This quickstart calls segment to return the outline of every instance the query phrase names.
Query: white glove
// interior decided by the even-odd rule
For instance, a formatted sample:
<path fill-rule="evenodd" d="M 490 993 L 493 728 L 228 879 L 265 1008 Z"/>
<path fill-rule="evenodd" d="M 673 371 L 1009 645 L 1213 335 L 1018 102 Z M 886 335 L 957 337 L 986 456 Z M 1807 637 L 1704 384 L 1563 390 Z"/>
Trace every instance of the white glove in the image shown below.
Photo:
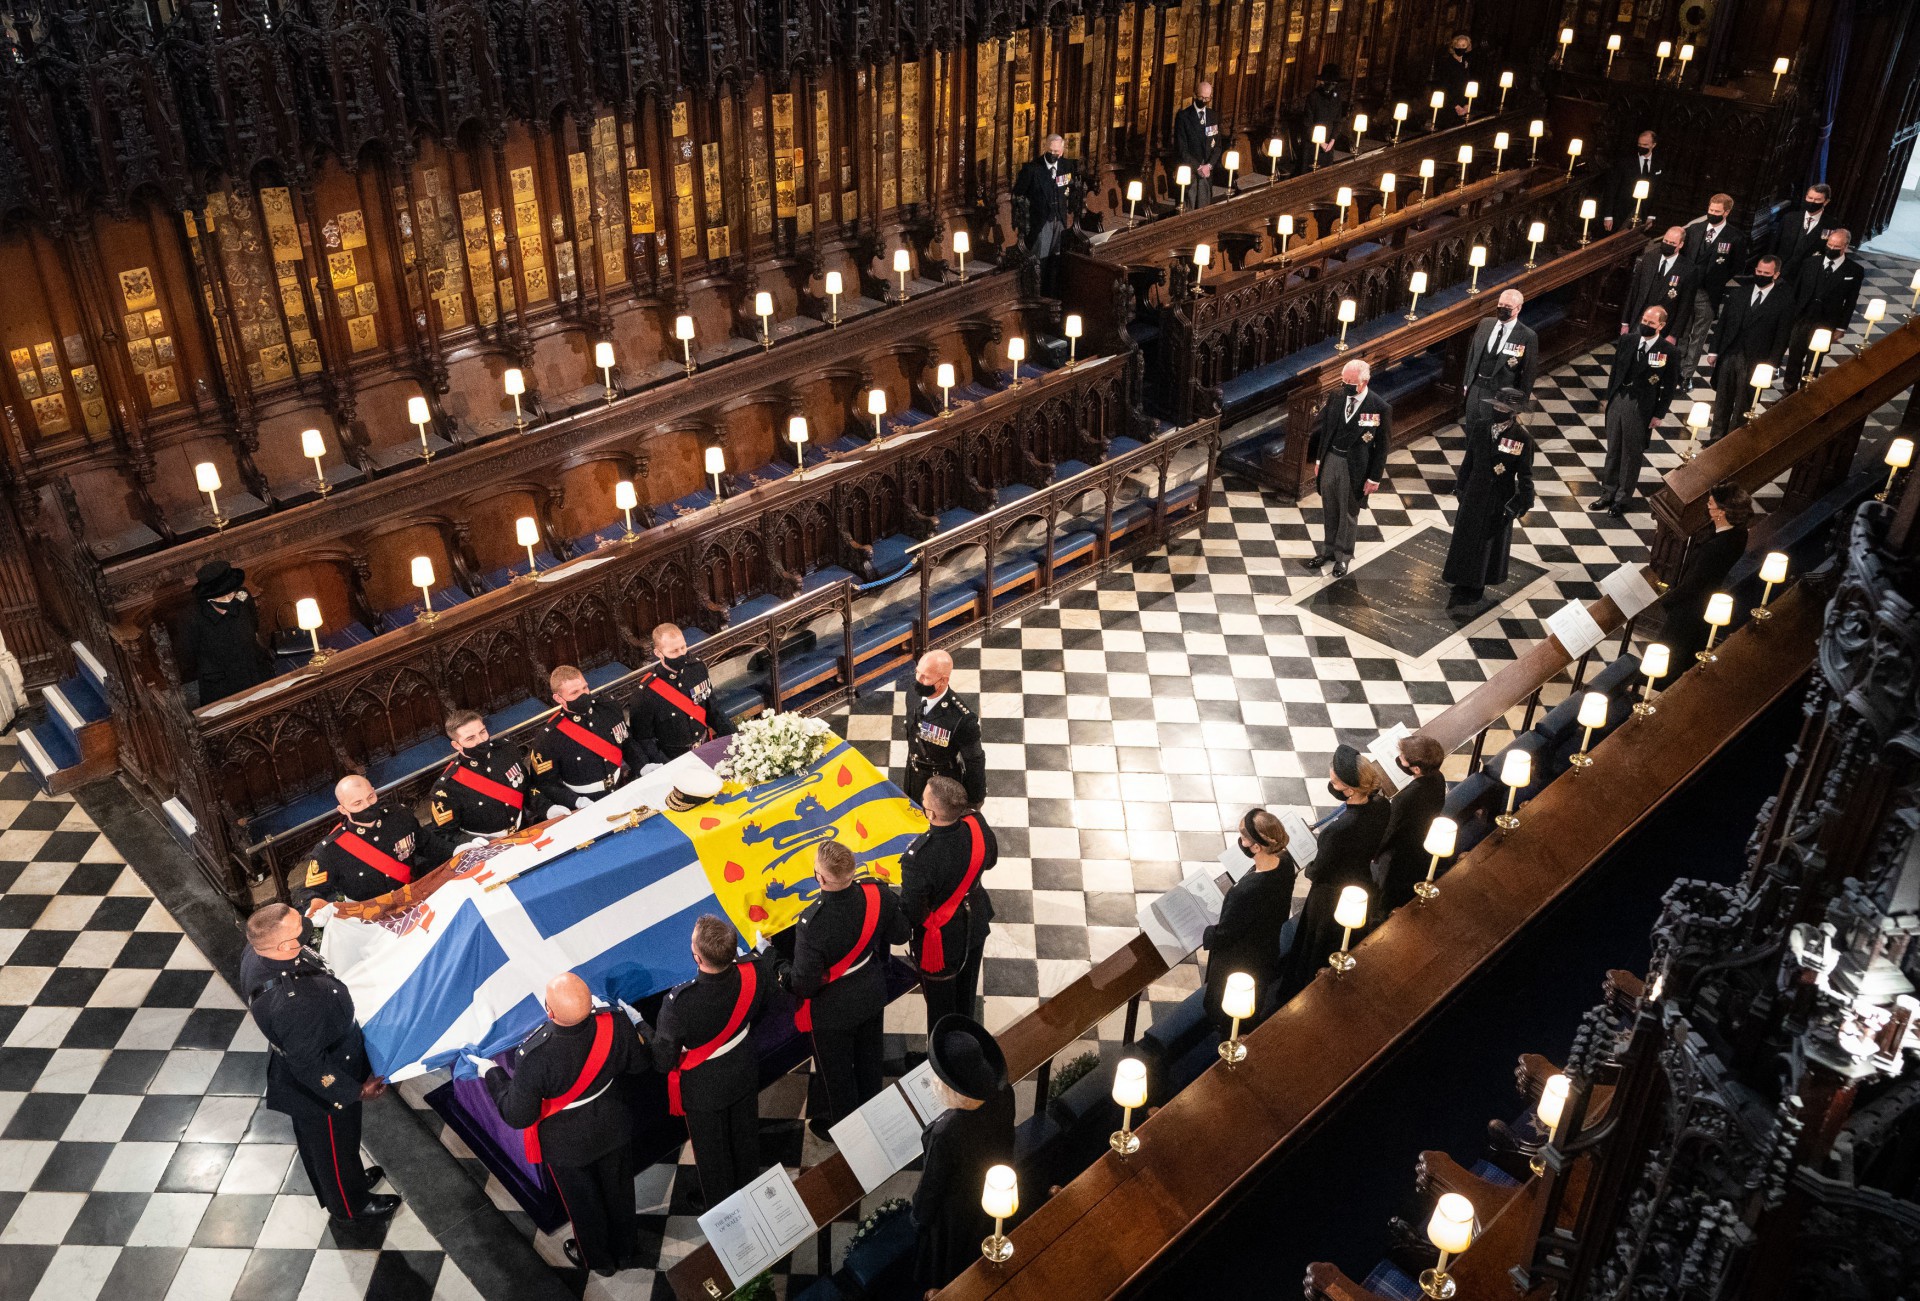
<path fill-rule="evenodd" d="M 616 1004 L 625 1014 L 632 1024 L 637 1025 L 641 1023 L 642 1018 L 640 1013 L 623 999 L 616 999 Z"/>
<path fill-rule="evenodd" d="M 331 901 L 312 900 L 309 905 L 308 918 L 316 929 L 321 928 L 328 924 L 336 915 L 335 904 Z"/>
<path fill-rule="evenodd" d="M 656 763 L 644 765 L 640 771 L 640 776 L 647 776 L 661 769 L 664 765 Z"/>
<path fill-rule="evenodd" d="M 549 806 L 546 812 L 546 818 L 549 820 L 565 817 L 570 812 L 563 806 L 558 804 L 554 804 Z"/>
<path fill-rule="evenodd" d="M 589 807 L 592 802 L 591 798 L 585 795 L 581 795 L 576 798 L 575 807 L 577 809 L 583 810 Z"/>
<path fill-rule="evenodd" d="M 498 1064 L 491 1059 L 469 1053 L 465 1056 L 476 1068 L 480 1077 L 484 1077 L 488 1072 L 499 1068 Z"/>

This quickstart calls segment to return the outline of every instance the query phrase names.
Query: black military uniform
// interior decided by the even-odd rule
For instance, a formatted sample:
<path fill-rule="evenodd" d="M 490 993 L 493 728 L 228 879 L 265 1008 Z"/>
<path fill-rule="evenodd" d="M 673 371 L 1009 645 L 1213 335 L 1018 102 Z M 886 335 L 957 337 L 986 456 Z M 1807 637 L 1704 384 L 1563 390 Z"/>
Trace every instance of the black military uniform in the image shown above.
<path fill-rule="evenodd" d="M 676 669 L 663 660 L 659 668 L 644 679 L 629 701 L 627 712 L 629 732 L 624 747 L 630 767 L 636 771 L 647 765 L 667 763 L 714 737 L 732 735 L 736 731 L 732 719 L 715 705 L 709 672 L 702 660 L 687 654 Z"/>
<path fill-rule="evenodd" d="M 429 860 L 437 864 L 450 858 L 459 846 L 477 837 L 491 839 L 516 831 L 529 821 L 538 821 L 544 809 L 537 809 L 529 819 L 527 805 L 533 794 L 529 764 L 515 745 L 502 741 L 491 741 L 454 757 L 443 769 L 431 791 L 429 809 L 432 825 L 424 829 Z"/>
<path fill-rule="evenodd" d="M 290 878 L 295 906 L 303 909 L 314 897 L 330 900 L 364 900 L 383 895 L 411 882 L 417 869 L 435 865 L 422 850 L 420 829 L 411 811 L 384 800 L 365 811 L 339 821 L 315 847 L 313 854 Z"/>
<path fill-rule="evenodd" d="M 654 1067 L 670 1077 L 670 1104 L 678 1094 L 677 1114 L 684 1114 L 707 1207 L 712 1208 L 759 1174 L 762 1168 L 758 1131 L 759 1061 L 751 1030 L 766 1008 L 775 979 L 768 960 L 756 962 L 739 962 L 719 972 L 704 972 L 668 993 L 650 1041 Z M 752 972 L 752 988 L 741 1001 L 747 972 Z"/>
<path fill-rule="evenodd" d="M 906 793 L 918 805 L 928 780 L 935 775 L 951 777 L 964 785 L 970 803 L 977 808 L 986 798 L 986 769 L 978 718 L 950 687 L 931 701 L 915 691 L 909 694 L 906 719 L 908 746 Z"/>
<path fill-rule="evenodd" d="M 628 722 L 619 705 L 585 694 L 570 705 L 559 708 L 533 738 L 528 754 L 537 791 L 546 802 L 571 810 L 618 787 L 627 771 L 624 748 L 628 735 Z"/>
<path fill-rule="evenodd" d="M 487 1070 L 484 1081 L 505 1123 L 529 1132 L 526 1155 L 550 1173 L 573 1226 L 577 1249 L 586 1267 L 609 1274 L 638 1255 L 639 1244 L 634 1192 L 635 1165 L 630 1146 L 632 1130 L 629 1108 L 614 1084 L 619 1076 L 644 1071 L 650 1062 L 626 1016 L 616 1011 L 599 1010 L 570 1027 L 544 1022 L 516 1050 L 511 1078 L 502 1070 Z M 550 1110 L 551 1102 L 571 1098 L 563 1109 Z M 583 1082 L 596 1055 L 600 1064 Z"/>
<path fill-rule="evenodd" d="M 1462 381 L 1465 398 L 1461 420 L 1467 431 L 1466 449 L 1454 488 L 1457 495 L 1480 458 L 1486 455 L 1492 442 L 1485 432 L 1494 419 L 1490 405 L 1502 389 L 1515 389 L 1524 397 L 1530 397 L 1536 380 L 1539 360 L 1539 343 L 1537 333 L 1519 320 L 1503 321 L 1496 316 L 1482 319 L 1470 341 Z"/>
<path fill-rule="evenodd" d="M 1607 399 L 1606 418 L 1607 454 L 1600 478 L 1602 495 L 1596 504 L 1621 512 L 1636 493 L 1653 421 L 1665 416 L 1671 403 L 1679 372 L 1676 346 L 1670 337 L 1633 335 L 1618 341 L 1605 395 Z"/>
<path fill-rule="evenodd" d="M 981 815 L 975 811 L 946 826 L 933 826 L 903 852 L 900 906 L 912 931 L 911 945 L 927 1007 L 927 1024 L 932 1027 L 948 1012 L 972 1016 L 984 950 L 994 909 L 983 876 L 997 861 L 997 839 Z"/>
<path fill-rule="evenodd" d="M 882 1088 L 883 1018 L 886 1001 L 884 966 L 890 946 L 908 941 L 909 927 L 892 890 L 882 883 L 857 879 L 843 890 L 822 890 L 797 923 L 793 962 L 779 970 L 782 983 L 793 995 L 809 1002 L 795 1019 L 799 1029 L 812 1031 L 816 1073 L 822 1080 L 827 1126 L 840 1121 Z M 875 912 L 869 936 L 861 943 L 870 911 Z"/>
<path fill-rule="evenodd" d="M 268 958 L 249 948 L 243 951 L 239 983 L 255 1021 L 269 1044 L 265 1105 L 290 1117 L 308 1181 L 322 1205 L 336 1220 L 347 1221 L 366 1212 L 371 1186 L 378 1176 L 361 1162 L 361 1088 L 372 1072 L 350 993 L 312 950 L 303 947 L 295 958 L 285 961 Z"/>

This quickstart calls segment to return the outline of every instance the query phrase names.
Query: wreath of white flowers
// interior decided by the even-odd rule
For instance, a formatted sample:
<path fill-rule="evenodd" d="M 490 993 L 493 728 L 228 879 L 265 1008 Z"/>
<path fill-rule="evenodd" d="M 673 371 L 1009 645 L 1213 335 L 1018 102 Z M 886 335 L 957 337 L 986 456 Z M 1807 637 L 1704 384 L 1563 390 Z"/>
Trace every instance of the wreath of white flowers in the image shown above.
<path fill-rule="evenodd" d="M 826 720 L 793 713 L 778 713 L 744 722 L 731 740 L 726 755 L 716 769 L 719 776 L 750 788 L 795 775 L 812 766 L 831 745 L 833 737 Z"/>

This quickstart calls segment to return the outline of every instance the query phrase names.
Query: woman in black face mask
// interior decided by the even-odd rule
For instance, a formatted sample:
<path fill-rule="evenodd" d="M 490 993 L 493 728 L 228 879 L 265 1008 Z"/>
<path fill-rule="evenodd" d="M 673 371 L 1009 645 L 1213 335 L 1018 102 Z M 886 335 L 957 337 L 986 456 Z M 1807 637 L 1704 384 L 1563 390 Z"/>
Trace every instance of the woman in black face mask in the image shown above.
<path fill-rule="evenodd" d="M 1259 1023 L 1274 1004 L 1280 962 L 1279 937 L 1291 911 L 1296 867 L 1288 851 L 1288 834 L 1277 817 L 1264 809 L 1253 809 L 1244 816 L 1239 827 L 1239 848 L 1253 860 L 1253 866 L 1227 892 L 1218 923 L 1207 927 L 1201 944 L 1209 950 L 1206 971 L 1206 1009 L 1223 1036 L 1231 1031 L 1231 1020 L 1219 1008 L 1229 973 L 1244 972 L 1254 977 L 1257 1004 L 1255 1019 L 1241 1024 L 1244 1031 Z"/>
<path fill-rule="evenodd" d="M 257 685 L 268 677 L 268 661 L 259 641 L 259 615 L 244 586 L 246 572 L 220 559 L 201 566 L 194 591 L 195 604 L 185 623 L 184 640 L 194 663 L 199 689 L 199 705 L 204 706 Z"/>
<path fill-rule="evenodd" d="M 1294 942 L 1285 962 L 1279 992 L 1282 1001 L 1305 988 L 1340 945 L 1342 930 L 1333 917 L 1342 889 L 1355 884 L 1373 893 L 1371 863 L 1382 845 L 1390 817 L 1390 806 L 1382 791 L 1384 779 L 1376 765 L 1352 747 L 1341 744 L 1335 752 L 1329 770 L 1328 791 L 1344 805 L 1337 816 L 1317 833 L 1315 857 L 1304 872 L 1312 886 L 1303 906 Z"/>

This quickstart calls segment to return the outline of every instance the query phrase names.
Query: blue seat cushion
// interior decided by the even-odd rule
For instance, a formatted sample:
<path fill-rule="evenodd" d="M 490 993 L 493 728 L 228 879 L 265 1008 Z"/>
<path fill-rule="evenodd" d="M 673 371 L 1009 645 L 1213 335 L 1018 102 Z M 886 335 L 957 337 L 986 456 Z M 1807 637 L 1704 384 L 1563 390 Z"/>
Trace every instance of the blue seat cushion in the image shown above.
<path fill-rule="evenodd" d="M 611 661 L 583 670 L 590 689 L 597 690 L 633 671 L 621 661 Z"/>
<path fill-rule="evenodd" d="M 426 769 L 443 765 L 452 755 L 451 744 L 444 735 L 435 734 L 392 755 L 368 764 L 365 776 L 378 789 L 382 789 Z"/>
<path fill-rule="evenodd" d="M 413 602 L 398 608 L 382 612 L 380 622 L 382 631 L 392 631 L 412 624 L 417 620 L 423 608 L 419 602 Z M 438 612 L 466 602 L 471 599 L 464 590 L 456 586 L 450 586 L 431 591 L 431 599 L 434 610 Z"/>
<path fill-rule="evenodd" d="M 876 540 L 872 545 L 872 562 L 877 575 L 893 574 L 906 565 L 909 559 L 908 549 L 916 541 L 908 535 L 896 533 Z"/>
<path fill-rule="evenodd" d="M 1038 575 L 1039 565 L 1037 553 L 1027 553 L 995 564 L 992 575 L 992 585 L 996 593 L 1007 587 L 1021 584 Z"/>
<path fill-rule="evenodd" d="M 713 491 L 703 488 L 687 494 L 663 505 L 653 508 L 656 522 L 664 522 L 681 517 L 712 506 L 715 501 Z"/>
<path fill-rule="evenodd" d="M 996 506 L 1003 506 L 1031 495 L 1037 491 L 1034 487 L 1021 483 L 1005 485 L 996 492 L 995 502 Z"/>
<path fill-rule="evenodd" d="M 783 697 L 789 697 L 840 677 L 840 666 L 838 652 L 816 651 L 806 655 L 796 656 L 781 663 L 781 688 Z"/>
<path fill-rule="evenodd" d="M 794 467 L 775 459 L 752 470 L 734 473 L 730 479 L 730 485 L 735 492 L 741 492 L 763 484 L 775 482 L 793 473 Z"/>
<path fill-rule="evenodd" d="M 327 814 L 338 806 L 329 786 L 318 790 L 255 816 L 248 825 L 248 835 L 256 843 Z"/>
<path fill-rule="evenodd" d="M 856 633 L 854 644 L 854 660 L 858 663 L 897 645 L 904 641 L 910 642 L 915 626 L 913 618 L 898 617 L 875 621 L 870 621 Z"/>
<path fill-rule="evenodd" d="M 1069 460 L 1058 463 L 1054 468 L 1053 481 L 1057 483 L 1076 474 L 1084 472 L 1089 468 L 1085 462 L 1077 460 Z"/>
<path fill-rule="evenodd" d="M 977 512 L 961 507 L 956 507 L 941 513 L 936 519 L 936 531 L 944 532 L 956 528 L 978 517 Z"/>
<path fill-rule="evenodd" d="M 1107 458 L 1112 459 L 1145 445 L 1140 440 L 1124 435 L 1113 437 L 1109 442 L 1107 449 Z"/>
<path fill-rule="evenodd" d="M 527 561 L 523 558 L 488 572 L 482 576 L 480 582 L 483 590 L 496 590 L 509 585 L 516 578 L 528 572 Z M 559 562 L 549 553 L 542 551 L 535 554 L 540 572 L 556 567 Z"/>
<path fill-rule="evenodd" d="M 1054 539 L 1048 548 L 1055 565 L 1088 559 L 1095 552 L 1097 539 L 1093 532 L 1076 531 L 1066 533 Z"/>
<path fill-rule="evenodd" d="M 1191 508 L 1197 502 L 1203 484 L 1198 480 L 1192 480 L 1169 490 L 1165 498 L 1165 504 L 1169 513 L 1174 513 Z"/>
<path fill-rule="evenodd" d="M 716 707 L 729 718 L 737 718 L 764 709 L 766 702 L 766 695 L 763 687 L 750 683 L 744 683 L 716 690 L 713 697 Z"/>
<path fill-rule="evenodd" d="M 727 622 L 729 626 L 734 626 L 745 622 L 776 607 L 782 603 L 781 598 L 771 593 L 748 598 L 735 604 L 727 613 Z"/>
<path fill-rule="evenodd" d="M 978 579 L 931 594 L 929 601 L 929 620 L 937 624 L 964 610 L 973 608 L 980 599 L 980 587 Z"/>
<path fill-rule="evenodd" d="M 551 702 L 543 698 L 530 697 L 487 716 L 485 720 L 490 734 L 497 735 L 531 720 L 552 707 Z"/>
<path fill-rule="evenodd" d="M 1113 512 L 1110 539 L 1116 539 L 1150 522 L 1153 514 L 1153 503 L 1146 500 L 1137 500 L 1124 506 L 1118 507 Z"/>
<path fill-rule="evenodd" d="M 802 591 L 809 592 L 831 585 L 845 579 L 851 579 L 855 577 L 851 572 L 837 565 L 829 565 L 813 571 L 805 576 L 802 581 Z"/>

